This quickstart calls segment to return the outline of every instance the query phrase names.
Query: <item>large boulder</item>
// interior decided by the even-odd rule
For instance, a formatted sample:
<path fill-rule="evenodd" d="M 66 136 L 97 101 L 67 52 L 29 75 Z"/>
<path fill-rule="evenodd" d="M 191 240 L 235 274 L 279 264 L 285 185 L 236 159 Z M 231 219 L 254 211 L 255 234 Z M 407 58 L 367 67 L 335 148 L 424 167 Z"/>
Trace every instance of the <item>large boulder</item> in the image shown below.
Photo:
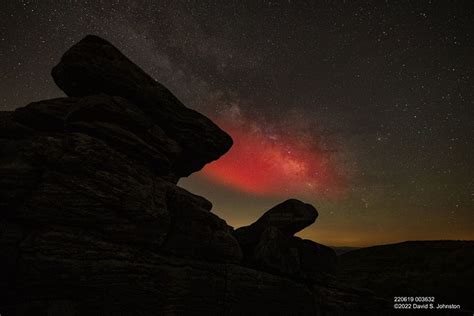
<path fill-rule="evenodd" d="M 329 247 L 293 236 L 297 232 L 311 224 L 316 220 L 318 213 L 312 205 L 293 199 L 289 199 L 268 210 L 253 224 L 235 230 L 234 235 L 238 241 L 243 251 L 245 264 L 258 269 L 300 278 L 318 279 L 322 274 L 333 273 L 336 267 L 337 259 L 335 252 Z"/>
<path fill-rule="evenodd" d="M 260 235 L 269 227 L 274 227 L 280 230 L 285 236 L 292 236 L 296 233 L 315 222 L 318 216 L 317 210 L 311 205 L 295 199 L 289 199 L 275 206 L 266 212 L 254 223 L 248 226 L 242 227 L 236 230 L 234 234 L 238 237 L 240 244 L 252 244 L 256 242 L 260 239 Z"/>
<path fill-rule="evenodd" d="M 103 93 L 113 96 L 120 96 L 132 101 L 148 116 L 162 128 L 165 133 L 176 141 L 182 149 L 181 154 L 175 158 L 174 162 L 179 176 L 186 176 L 200 169 L 207 163 L 218 158 L 223 154 L 228 151 L 232 144 L 232 139 L 208 118 L 197 112 L 186 107 L 165 87 L 152 78 L 125 56 L 109 42 L 96 36 L 89 35 L 69 49 L 63 56 L 59 64 L 53 68 L 52 75 L 57 85 L 68 95 L 74 97 L 81 97 Z"/>

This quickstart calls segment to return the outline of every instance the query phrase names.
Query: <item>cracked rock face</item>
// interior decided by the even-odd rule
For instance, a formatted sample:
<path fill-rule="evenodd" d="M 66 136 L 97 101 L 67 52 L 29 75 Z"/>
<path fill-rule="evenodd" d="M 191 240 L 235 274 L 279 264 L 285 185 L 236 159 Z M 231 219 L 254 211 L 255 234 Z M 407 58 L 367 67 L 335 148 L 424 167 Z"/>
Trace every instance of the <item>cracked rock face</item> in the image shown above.
<path fill-rule="evenodd" d="M 292 236 L 298 231 L 314 222 L 318 214 L 312 206 L 296 200 L 288 200 L 264 214 L 256 223 L 235 231 L 213 212 L 211 202 L 177 186 L 178 179 L 197 171 L 229 150 L 233 139 L 207 118 L 184 106 L 170 91 L 146 74 L 110 43 L 96 36 L 87 36 L 67 51 L 52 72 L 55 82 L 69 97 L 35 102 L 11 112 L 0 112 L 0 291 L 0 314 L 8 315 L 107 315 L 208 314 L 212 315 L 277 314 L 315 315 L 322 311 L 314 295 L 323 292 L 320 287 L 307 284 L 328 269 L 332 255 L 330 248 Z"/>

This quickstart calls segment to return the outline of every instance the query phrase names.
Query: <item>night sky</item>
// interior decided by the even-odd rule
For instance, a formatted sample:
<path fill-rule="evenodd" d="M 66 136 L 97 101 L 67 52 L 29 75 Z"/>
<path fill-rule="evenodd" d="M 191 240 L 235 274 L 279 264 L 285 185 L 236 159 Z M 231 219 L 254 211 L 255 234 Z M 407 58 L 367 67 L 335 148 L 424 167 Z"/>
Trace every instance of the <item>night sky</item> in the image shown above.
<path fill-rule="evenodd" d="M 211 200 L 216 213 L 234 227 L 250 224 L 269 208 L 287 198 L 296 197 L 315 205 L 321 214 L 315 224 L 303 231 L 300 235 L 329 245 L 360 246 L 418 239 L 474 239 L 474 77 L 474 4 L 470 1 L 405 1 L 375 2 L 278 1 L 15 1 L 2 1 L 0 13 L 0 110 L 11 110 L 34 101 L 65 95 L 53 84 L 49 71 L 69 47 L 87 34 L 96 34 L 110 41 L 147 72 L 170 89 L 184 104 L 209 116 L 233 137 L 235 144 L 229 153 L 200 172 L 180 181 L 180 185 Z"/>

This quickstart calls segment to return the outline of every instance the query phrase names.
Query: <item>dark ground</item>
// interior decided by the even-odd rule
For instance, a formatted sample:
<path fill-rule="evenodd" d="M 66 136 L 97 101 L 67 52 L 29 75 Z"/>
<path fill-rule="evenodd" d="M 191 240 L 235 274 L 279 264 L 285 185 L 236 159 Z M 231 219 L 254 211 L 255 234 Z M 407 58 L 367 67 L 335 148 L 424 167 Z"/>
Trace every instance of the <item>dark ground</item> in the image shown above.
<path fill-rule="evenodd" d="M 474 309 L 474 292 L 473 288 L 474 274 L 474 241 L 408 241 L 402 243 L 369 247 L 347 252 L 339 256 L 339 279 L 354 286 L 369 289 L 379 296 L 392 300 L 396 296 L 405 296 L 422 297 L 430 296 L 435 297 L 435 303 L 450 304 L 459 304 L 465 310 L 472 313 Z"/>

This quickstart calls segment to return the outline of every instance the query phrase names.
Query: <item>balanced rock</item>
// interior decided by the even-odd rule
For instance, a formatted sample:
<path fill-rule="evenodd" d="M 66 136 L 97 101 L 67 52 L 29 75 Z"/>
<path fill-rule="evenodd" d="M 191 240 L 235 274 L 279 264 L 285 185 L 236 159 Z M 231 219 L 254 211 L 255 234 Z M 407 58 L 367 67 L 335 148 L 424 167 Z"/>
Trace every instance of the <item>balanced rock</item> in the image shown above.
<path fill-rule="evenodd" d="M 234 235 L 238 241 L 243 251 L 245 263 L 249 266 L 271 272 L 305 278 L 316 279 L 322 274 L 331 273 L 335 270 L 337 259 L 335 252 L 330 248 L 308 240 L 303 240 L 293 235 L 314 222 L 318 215 L 316 209 L 310 205 L 294 199 L 290 199 L 277 205 L 265 213 L 254 223 L 248 226 L 239 228 L 234 231 Z"/>
<path fill-rule="evenodd" d="M 242 227 L 237 229 L 234 234 L 238 239 L 241 244 L 253 244 L 258 242 L 262 233 L 269 227 L 274 227 L 280 230 L 285 236 L 292 236 L 296 233 L 315 222 L 318 216 L 318 212 L 312 205 L 304 203 L 295 199 L 289 199 L 272 208 L 265 213 L 254 223 L 248 226 Z"/>
<path fill-rule="evenodd" d="M 186 176 L 201 169 L 205 164 L 216 159 L 229 150 L 232 145 L 232 139 L 208 118 L 197 112 L 186 107 L 165 87 L 152 78 L 120 52 L 115 46 L 100 37 L 89 35 L 69 49 L 63 56 L 59 64 L 53 68 L 52 75 L 57 85 L 68 95 L 74 97 L 82 97 L 104 93 L 111 96 L 120 96 L 134 102 L 140 110 L 158 124 L 167 135 L 171 135 L 181 148 L 181 152 L 173 161 L 178 176 Z"/>

